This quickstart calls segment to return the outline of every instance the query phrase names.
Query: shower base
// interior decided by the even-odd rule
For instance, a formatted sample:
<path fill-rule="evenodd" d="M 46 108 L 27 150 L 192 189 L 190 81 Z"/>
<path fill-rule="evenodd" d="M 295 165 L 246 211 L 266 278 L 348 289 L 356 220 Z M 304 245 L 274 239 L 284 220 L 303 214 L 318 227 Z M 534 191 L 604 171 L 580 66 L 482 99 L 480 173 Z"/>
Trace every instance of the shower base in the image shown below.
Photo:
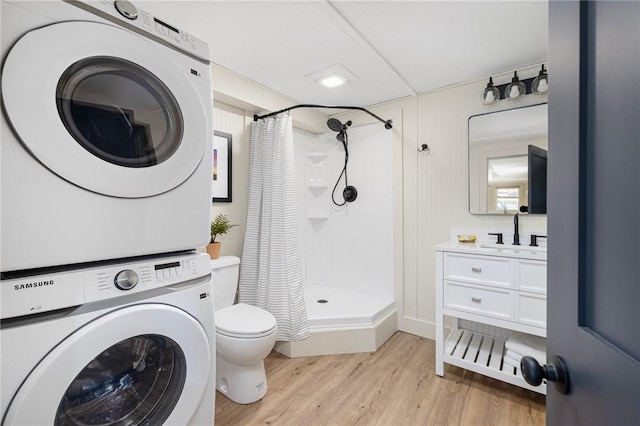
<path fill-rule="evenodd" d="M 273 349 L 289 357 L 296 357 L 348 353 L 369 352 L 375 351 L 397 331 L 397 312 L 393 301 L 369 295 L 352 292 L 324 285 L 313 285 L 305 288 L 305 299 L 310 325 L 310 337 L 304 340 L 295 342 L 277 342 Z"/>

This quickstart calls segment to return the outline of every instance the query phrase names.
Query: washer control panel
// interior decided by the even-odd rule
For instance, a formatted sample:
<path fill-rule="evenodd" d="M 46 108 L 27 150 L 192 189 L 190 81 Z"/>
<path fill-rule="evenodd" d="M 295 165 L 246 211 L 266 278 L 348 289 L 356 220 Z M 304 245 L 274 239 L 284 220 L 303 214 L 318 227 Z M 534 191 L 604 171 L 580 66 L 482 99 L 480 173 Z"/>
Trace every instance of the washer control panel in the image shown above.
<path fill-rule="evenodd" d="M 181 255 L 161 256 L 155 258 L 73 270 L 0 281 L 0 311 L 2 319 L 46 312 L 80 305 L 87 303 L 114 298 L 181 283 L 207 276 L 211 273 L 210 258 L 206 253 L 189 252 Z"/>
<path fill-rule="evenodd" d="M 208 275 L 211 269 L 204 266 L 204 262 L 208 262 L 207 255 L 194 254 L 194 256 L 187 256 L 179 258 L 164 259 L 127 265 L 117 265 L 111 268 L 106 268 L 94 271 L 87 271 L 84 275 L 84 289 L 86 302 L 96 301 L 133 293 L 171 285 Z"/>

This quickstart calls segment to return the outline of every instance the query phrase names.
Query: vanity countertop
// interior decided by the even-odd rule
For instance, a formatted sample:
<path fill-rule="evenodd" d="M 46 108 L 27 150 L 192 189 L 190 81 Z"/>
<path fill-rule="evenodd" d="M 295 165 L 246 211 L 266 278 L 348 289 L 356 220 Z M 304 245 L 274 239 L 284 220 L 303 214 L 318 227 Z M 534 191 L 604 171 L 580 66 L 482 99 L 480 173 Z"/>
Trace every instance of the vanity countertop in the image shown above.
<path fill-rule="evenodd" d="M 492 256 L 518 258 L 522 259 L 547 260 L 547 252 L 546 247 L 531 247 L 527 245 L 514 246 L 507 243 L 501 246 L 494 243 L 478 241 L 474 243 L 461 243 L 456 240 L 451 240 L 439 244 L 435 246 L 435 251 L 445 251 Z"/>

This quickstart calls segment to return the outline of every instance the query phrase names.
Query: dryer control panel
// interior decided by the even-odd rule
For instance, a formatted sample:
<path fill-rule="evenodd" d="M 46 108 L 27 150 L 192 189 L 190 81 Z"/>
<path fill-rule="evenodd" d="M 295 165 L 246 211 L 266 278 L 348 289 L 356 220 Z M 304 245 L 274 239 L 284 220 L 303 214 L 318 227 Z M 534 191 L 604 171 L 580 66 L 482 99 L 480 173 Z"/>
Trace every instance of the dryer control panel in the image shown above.
<path fill-rule="evenodd" d="M 123 0 L 105 0 L 95 1 L 79 0 L 71 3 L 77 6 L 94 13 L 113 22 L 117 22 L 123 26 L 138 32 L 142 33 L 146 36 L 153 36 L 169 44 L 198 58 L 208 61 L 210 60 L 210 53 L 207 43 L 180 29 L 154 16 L 150 13 L 137 7 L 131 2 Z"/>
<path fill-rule="evenodd" d="M 211 272 L 210 257 L 205 253 L 190 252 L 182 255 L 160 256 L 156 258 L 74 270 L 1 281 L 1 317 L 4 319 L 47 312 L 146 291 L 162 287 L 183 283 L 209 275 Z"/>

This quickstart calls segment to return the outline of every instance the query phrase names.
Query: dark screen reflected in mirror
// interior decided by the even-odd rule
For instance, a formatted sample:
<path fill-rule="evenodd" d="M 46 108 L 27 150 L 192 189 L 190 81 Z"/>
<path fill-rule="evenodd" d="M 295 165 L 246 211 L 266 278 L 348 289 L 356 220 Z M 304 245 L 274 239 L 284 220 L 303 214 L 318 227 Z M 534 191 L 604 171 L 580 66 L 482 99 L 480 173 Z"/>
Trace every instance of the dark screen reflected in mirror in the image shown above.
<path fill-rule="evenodd" d="M 547 138 L 547 103 L 469 117 L 469 211 L 473 214 L 496 214 L 511 215 L 515 213 L 546 214 L 546 160 Z"/>
<path fill-rule="evenodd" d="M 533 145 L 528 145 L 528 201 L 527 210 L 529 214 L 546 214 L 547 196 L 547 150 L 538 147 Z"/>

